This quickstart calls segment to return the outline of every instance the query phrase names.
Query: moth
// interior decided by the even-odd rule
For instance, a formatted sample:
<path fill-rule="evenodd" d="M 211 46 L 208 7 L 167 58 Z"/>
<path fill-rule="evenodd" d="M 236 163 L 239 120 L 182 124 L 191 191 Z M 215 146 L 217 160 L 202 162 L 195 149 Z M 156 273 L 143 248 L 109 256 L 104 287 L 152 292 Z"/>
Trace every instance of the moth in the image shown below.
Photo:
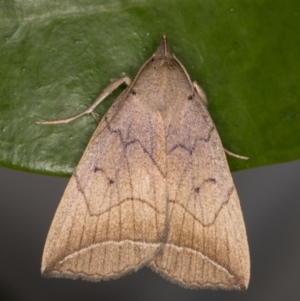
<path fill-rule="evenodd" d="M 115 101 L 98 125 L 88 145 L 66 188 L 54 218 L 46 240 L 42 261 L 42 275 L 54 277 L 80 278 L 95 281 L 117 278 L 145 266 L 149 267 L 171 281 L 187 288 L 213 288 L 244 290 L 248 285 L 250 274 L 250 260 L 246 232 L 237 192 L 233 182 L 221 141 L 207 109 L 207 102 L 204 92 L 196 82 L 192 82 L 186 70 L 169 48 L 167 39 L 164 35 L 157 50 L 142 66 L 132 82 L 127 76 L 117 80 L 109 85 L 88 109 L 83 112 L 65 120 L 36 122 L 40 124 L 50 124 L 67 123 L 83 115 L 93 113 L 94 108 L 119 85 L 125 82 L 128 86 Z"/>

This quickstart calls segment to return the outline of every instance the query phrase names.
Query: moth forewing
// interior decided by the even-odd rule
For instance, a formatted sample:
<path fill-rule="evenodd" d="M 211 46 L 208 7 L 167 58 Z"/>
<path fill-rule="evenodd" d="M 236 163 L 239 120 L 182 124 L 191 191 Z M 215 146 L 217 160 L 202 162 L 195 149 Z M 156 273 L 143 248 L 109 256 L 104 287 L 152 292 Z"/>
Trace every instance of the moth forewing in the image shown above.
<path fill-rule="evenodd" d="M 45 245 L 42 263 L 42 273 L 49 276 L 79 278 L 98 281 L 122 276 L 147 264 L 166 278 L 185 287 L 200 288 L 244 289 L 248 287 L 250 266 L 247 238 L 239 202 L 219 136 L 206 108 L 207 103 L 204 92 L 196 83 L 192 83 L 185 68 L 170 50 L 164 35 L 157 50 L 143 65 L 132 82 L 127 78 L 128 87 L 116 100 L 101 121 L 93 135 L 65 191 L 52 223 Z M 90 112 L 118 85 L 125 80 L 121 79 L 107 88 L 86 111 L 66 120 L 72 120 Z M 60 120 L 49 123 L 62 123 L 67 121 Z"/>

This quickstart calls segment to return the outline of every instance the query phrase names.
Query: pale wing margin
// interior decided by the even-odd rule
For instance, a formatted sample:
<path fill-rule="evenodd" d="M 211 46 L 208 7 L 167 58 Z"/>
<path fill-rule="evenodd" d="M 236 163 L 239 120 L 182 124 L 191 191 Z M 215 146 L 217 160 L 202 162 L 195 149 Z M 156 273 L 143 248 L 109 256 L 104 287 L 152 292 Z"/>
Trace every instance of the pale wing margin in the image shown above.
<path fill-rule="evenodd" d="M 161 116 L 144 108 L 138 97 L 129 95 L 123 102 L 126 91 L 118 98 L 100 123 L 90 141 L 65 191 L 54 218 L 45 245 L 42 263 L 42 271 L 44 275 L 59 277 L 80 278 L 96 281 L 118 277 L 141 267 L 153 258 L 159 251 L 165 235 L 166 203 L 166 169 L 164 125 Z"/>
<path fill-rule="evenodd" d="M 204 103 L 197 94 L 192 94 L 177 111 L 177 115 L 172 116 L 171 122 L 166 125 L 167 153 L 167 180 L 169 199 L 169 212 L 168 216 L 169 232 L 167 242 L 161 254 L 154 261 L 150 263 L 150 267 L 171 281 L 190 288 L 205 288 L 244 289 L 248 286 L 250 271 L 249 253 L 246 233 L 238 196 L 229 169 L 220 139 Z"/>

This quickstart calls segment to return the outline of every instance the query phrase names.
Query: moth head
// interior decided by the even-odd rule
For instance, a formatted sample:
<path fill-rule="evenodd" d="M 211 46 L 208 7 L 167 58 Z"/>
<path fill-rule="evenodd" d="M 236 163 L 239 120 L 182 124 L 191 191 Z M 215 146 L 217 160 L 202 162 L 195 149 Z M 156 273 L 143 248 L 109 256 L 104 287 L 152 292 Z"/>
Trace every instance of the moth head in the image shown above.
<path fill-rule="evenodd" d="M 150 59 L 150 63 L 154 66 L 154 65 L 158 66 L 167 65 L 173 65 L 174 57 L 174 56 L 170 49 L 167 39 L 167 38 L 165 35 L 161 37 L 161 39 L 160 44 L 155 52 Z"/>
<path fill-rule="evenodd" d="M 164 34 L 161 38 L 160 44 L 156 52 L 155 51 L 156 57 L 162 56 L 161 57 L 167 58 L 168 56 L 172 56 L 172 52 L 171 51 L 168 43 L 167 38 Z"/>

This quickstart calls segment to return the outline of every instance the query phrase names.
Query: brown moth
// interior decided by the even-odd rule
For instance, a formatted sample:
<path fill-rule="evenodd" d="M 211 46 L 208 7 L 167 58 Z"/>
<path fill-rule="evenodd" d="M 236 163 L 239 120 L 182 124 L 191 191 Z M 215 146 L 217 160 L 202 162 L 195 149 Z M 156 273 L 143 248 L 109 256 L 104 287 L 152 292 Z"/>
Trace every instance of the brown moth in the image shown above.
<path fill-rule="evenodd" d="M 93 113 L 94 108 L 115 88 L 125 82 L 129 85 L 115 101 L 97 127 L 63 195 L 47 237 L 42 260 L 42 274 L 46 276 L 76 278 L 97 281 L 117 278 L 147 265 L 167 279 L 187 288 L 217 288 L 243 290 L 247 288 L 250 275 L 250 262 L 246 233 L 238 196 L 234 185 L 219 136 L 208 112 L 205 94 L 196 82 L 192 83 L 185 68 L 170 50 L 164 35 L 156 52 L 145 62 L 132 82 L 127 76 L 110 84 L 87 110 L 66 120 L 36 122 L 40 124 L 67 123 L 85 114 Z"/>

